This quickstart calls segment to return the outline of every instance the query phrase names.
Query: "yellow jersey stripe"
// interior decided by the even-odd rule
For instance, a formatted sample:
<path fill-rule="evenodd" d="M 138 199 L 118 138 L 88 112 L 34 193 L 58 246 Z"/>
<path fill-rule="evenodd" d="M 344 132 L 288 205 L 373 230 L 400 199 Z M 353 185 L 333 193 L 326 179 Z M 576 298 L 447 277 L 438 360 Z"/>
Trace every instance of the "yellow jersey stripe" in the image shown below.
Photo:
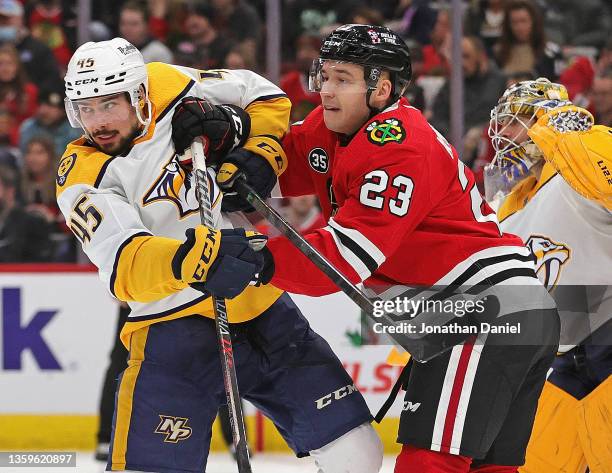
<path fill-rule="evenodd" d="M 539 180 L 535 181 L 535 177 L 528 178 L 517 185 L 504 201 L 498 212 L 499 224 L 505 220 L 525 207 L 525 206 L 537 193 L 541 189 L 558 174 L 550 164 L 546 163 L 541 172 Z"/>
<path fill-rule="evenodd" d="M 266 311 L 285 292 L 271 285 L 263 286 L 249 286 L 235 298 L 226 300 L 229 323 L 237 323 L 249 321 Z M 182 305 L 156 314 L 151 314 L 136 318 L 129 317 L 123 328 L 120 337 L 125 347 L 130 346 L 130 337 L 138 330 L 149 325 L 191 315 L 200 315 L 210 318 L 214 318 L 214 314 L 211 297 L 204 295 Z"/>
<path fill-rule="evenodd" d="M 145 357 L 145 347 L 149 329 L 150 328 L 146 327 L 132 334 L 130 349 L 130 356 L 128 362 L 128 367 L 123 374 L 119 388 L 117 399 L 115 430 L 112 449 L 112 470 L 124 470 L 126 465 L 126 455 L 128 438 L 131 419 L 133 398 L 135 388 L 141 365 Z"/>

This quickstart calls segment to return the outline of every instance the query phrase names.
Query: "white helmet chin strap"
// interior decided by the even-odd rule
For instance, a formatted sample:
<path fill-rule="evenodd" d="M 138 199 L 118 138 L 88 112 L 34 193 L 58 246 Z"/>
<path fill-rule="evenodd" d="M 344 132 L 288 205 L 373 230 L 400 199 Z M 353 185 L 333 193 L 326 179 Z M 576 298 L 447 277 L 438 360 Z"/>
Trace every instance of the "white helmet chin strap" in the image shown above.
<path fill-rule="evenodd" d="M 151 122 L 151 111 L 152 109 L 150 101 L 147 96 L 146 101 L 146 107 L 147 109 L 146 118 L 143 117 L 141 111 L 140 107 L 136 104 L 136 115 L 139 122 L 143 127 L 142 132 L 135 138 L 139 138 L 146 135 L 148 129 Z"/>

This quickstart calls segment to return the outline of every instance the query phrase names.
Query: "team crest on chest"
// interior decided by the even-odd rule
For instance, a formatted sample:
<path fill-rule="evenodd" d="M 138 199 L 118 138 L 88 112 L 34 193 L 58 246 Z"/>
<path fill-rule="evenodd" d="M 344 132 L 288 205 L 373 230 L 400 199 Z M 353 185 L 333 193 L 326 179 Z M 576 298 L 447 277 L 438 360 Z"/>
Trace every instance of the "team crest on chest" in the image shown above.
<path fill-rule="evenodd" d="M 367 135 L 369 141 L 377 145 L 382 146 L 388 143 L 401 143 L 405 140 L 406 133 L 401 121 L 395 118 L 389 118 L 382 121 L 373 121 L 364 130 Z"/>
<path fill-rule="evenodd" d="M 56 181 L 59 186 L 63 186 L 67 179 L 69 173 L 72 169 L 76 161 L 77 157 L 76 152 L 70 155 L 63 158 L 60 162 L 58 168 Z"/>
<path fill-rule="evenodd" d="M 190 215 L 199 211 L 199 207 L 194 180 L 192 176 L 192 172 L 180 166 L 177 155 L 174 155 L 166 165 L 162 169 L 161 173 L 143 197 L 142 202 L 143 206 L 159 201 L 169 201 L 176 205 L 179 212 L 179 218 L 182 219 Z M 213 193 L 213 183 L 208 175 L 210 192 Z M 211 194 L 211 202 L 213 202 L 213 198 Z"/>
<path fill-rule="evenodd" d="M 539 235 L 531 235 L 527 241 L 526 245 L 529 249 L 536 259 L 536 272 L 544 285 L 550 291 L 557 283 L 564 265 L 570 259 L 571 251 L 569 247 L 565 244 L 556 242 L 549 238 Z"/>

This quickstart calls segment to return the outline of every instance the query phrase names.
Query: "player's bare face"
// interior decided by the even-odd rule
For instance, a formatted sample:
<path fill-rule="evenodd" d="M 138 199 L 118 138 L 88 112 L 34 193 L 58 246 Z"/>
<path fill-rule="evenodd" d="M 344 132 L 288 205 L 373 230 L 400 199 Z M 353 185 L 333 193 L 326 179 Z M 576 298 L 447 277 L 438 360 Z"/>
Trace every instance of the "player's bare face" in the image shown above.
<path fill-rule="evenodd" d="M 96 146 L 106 154 L 115 155 L 128 148 L 140 126 L 135 110 L 124 93 L 113 95 L 79 100 L 77 104 L 79 117 L 83 126 L 92 138 Z"/>
<path fill-rule="evenodd" d="M 324 112 L 324 120 L 328 129 L 335 132 L 349 135 L 355 133 L 368 119 L 370 111 L 366 104 L 366 94 L 367 88 L 364 77 L 363 67 L 355 64 L 337 62 L 333 61 L 325 61 L 322 67 L 322 85 L 320 93 Z"/>

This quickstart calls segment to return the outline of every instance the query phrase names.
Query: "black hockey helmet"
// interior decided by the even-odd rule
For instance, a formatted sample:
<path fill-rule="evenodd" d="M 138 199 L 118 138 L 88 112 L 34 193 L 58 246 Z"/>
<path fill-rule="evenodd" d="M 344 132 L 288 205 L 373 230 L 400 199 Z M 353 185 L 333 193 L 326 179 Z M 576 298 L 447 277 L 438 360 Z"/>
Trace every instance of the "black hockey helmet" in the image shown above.
<path fill-rule="evenodd" d="M 400 36 L 388 28 L 381 26 L 354 24 L 348 24 L 336 28 L 325 40 L 321 48 L 318 62 L 320 67 L 321 61 L 328 60 L 333 60 L 358 64 L 364 66 L 365 79 L 369 90 L 374 90 L 383 69 L 390 72 L 393 86 L 392 99 L 395 100 L 399 99 L 412 77 L 412 69 L 409 48 Z M 311 90 L 320 90 L 316 83 L 317 66 L 315 61 L 311 75 Z"/>

